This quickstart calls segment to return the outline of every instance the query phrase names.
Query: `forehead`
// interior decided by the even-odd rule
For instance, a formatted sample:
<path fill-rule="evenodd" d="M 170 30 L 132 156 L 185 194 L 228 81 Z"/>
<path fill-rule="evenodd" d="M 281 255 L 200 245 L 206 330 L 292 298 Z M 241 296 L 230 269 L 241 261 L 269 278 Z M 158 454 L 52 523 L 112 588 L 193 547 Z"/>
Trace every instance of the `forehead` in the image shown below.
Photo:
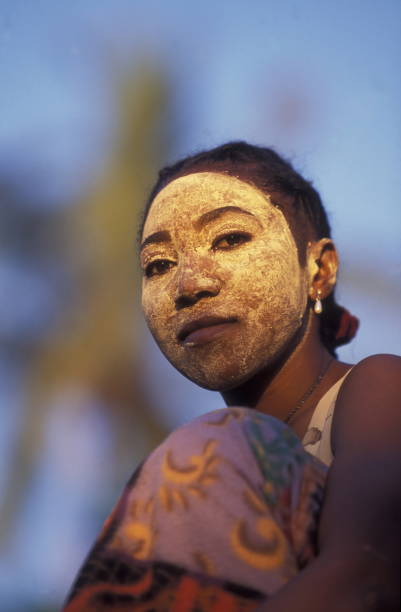
<path fill-rule="evenodd" d="M 241 180 L 231 176 L 212 172 L 201 172 L 180 177 L 172 181 L 158 193 L 150 208 L 144 228 L 144 237 L 151 232 L 163 229 L 175 222 L 180 221 L 184 223 L 189 219 L 194 220 L 206 212 L 219 207 L 232 205 L 241 207 L 261 216 L 269 216 L 273 210 L 283 216 L 280 211 L 273 206 L 267 196 L 257 188 Z"/>

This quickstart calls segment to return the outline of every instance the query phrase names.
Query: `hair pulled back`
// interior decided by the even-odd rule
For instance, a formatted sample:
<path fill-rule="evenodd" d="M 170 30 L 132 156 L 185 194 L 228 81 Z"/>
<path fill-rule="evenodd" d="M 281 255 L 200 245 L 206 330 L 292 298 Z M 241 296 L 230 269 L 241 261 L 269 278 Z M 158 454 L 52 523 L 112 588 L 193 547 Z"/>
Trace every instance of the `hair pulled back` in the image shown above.
<path fill-rule="evenodd" d="M 196 172 L 217 172 L 232 176 L 251 184 L 269 196 L 273 204 L 281 209 L 289 225 L 298 248 L 300 265 L 305 265 L 308 241 L 331 237 L 331 229 L 320 196 L 309 181 L 305 180 L 293 167 L 291 163 L 283 158 L 271 148 L 251 145 L 243 141 L 234 141 L 184 158 L 160 170 L 158 179 L 151 192 L 145 207 L 140 233 L 142 235 L 144 224 L 151 205 L 157 194 L 172 180 Z M 323 344 L 331 354 L 335 356 L 335 348 L 350 341 L 354 336 L 358 327 L 358 320 L 336 302 L 333 291 L 323 301 L 323 310 L 320 316 L 320 335 Z"/>

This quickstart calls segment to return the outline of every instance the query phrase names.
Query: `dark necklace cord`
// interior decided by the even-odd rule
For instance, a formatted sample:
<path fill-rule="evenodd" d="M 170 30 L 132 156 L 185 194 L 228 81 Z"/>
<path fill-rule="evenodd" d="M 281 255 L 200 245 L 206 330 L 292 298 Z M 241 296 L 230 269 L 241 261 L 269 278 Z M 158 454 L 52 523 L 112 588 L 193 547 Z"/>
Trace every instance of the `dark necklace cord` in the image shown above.
<path fill-rule="evenodd" d="M 315 381 L 312 384 L 307 390 L 294 408 L 292 409 L 284 420 L 284 423 L 288 424 L 299 410 L 305 403 L 307 399 L 308 399 L 318 386 L 324 377 L 333 361 L 333 358 L 331 358 L 326 365 L 324 365 Z"/>

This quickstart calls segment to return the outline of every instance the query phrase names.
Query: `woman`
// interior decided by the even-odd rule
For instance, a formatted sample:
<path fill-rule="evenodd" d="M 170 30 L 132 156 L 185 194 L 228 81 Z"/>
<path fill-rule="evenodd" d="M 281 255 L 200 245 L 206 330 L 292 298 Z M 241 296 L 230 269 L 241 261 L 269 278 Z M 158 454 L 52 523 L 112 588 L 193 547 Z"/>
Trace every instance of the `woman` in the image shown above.
<path fill-rule="evenodd" d="M 334 301 L 338 257 L 319 195 L 288 163 L 271 150 L 236 141 L 183 160 L 161 171 L 148 203 L 141 232 L 141 265 L 144 273 L 142 301 L 147 324 L 164 355 L 180 372 L 202 387 L 220 391 L 228 407 L 202 416 L 172 433 L 136 471 L 88 557 L 71 592 L 65 610 L 188 610 L 347 611 L 397 609 L 399 502 L 399 456 L 401 359 L 391 355 L 374 355 L 353 366 L 336 360 L 335 347 L 352 339 L 358 321 Z"/>

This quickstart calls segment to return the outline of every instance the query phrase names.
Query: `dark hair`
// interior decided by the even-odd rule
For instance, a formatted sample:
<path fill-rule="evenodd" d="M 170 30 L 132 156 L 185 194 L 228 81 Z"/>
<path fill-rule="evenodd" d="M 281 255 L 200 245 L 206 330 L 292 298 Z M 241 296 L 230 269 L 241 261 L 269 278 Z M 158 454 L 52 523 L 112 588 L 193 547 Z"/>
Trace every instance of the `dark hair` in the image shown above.
<path fill-rule="evenodd" d="M 331 237 L 331 230 L 326 213 L 319 195 L 310 182 L 306 180 L 295 170 L 290 162 L 284 159 L 272 149 L 249 144 L 243 141 L 234 141 L 184 158 L 160 170 L 158 179 L 153 188 L 146 204 L 140 229 L 141 237 L 148 212 L 155 197 L 167 184 L 178 177 L 197 172 L 218 172 L 233 176 L 251 184 L 270 196 L 271 200 L 284 214 L 292 232 L 298 248 L 300 264 L 304 266 L 306 259 L 307 241 Z M 329 352 L 335 356 L 335 348 L 350 341 L 356 332 L 359 321 L 335 302 L 334 291 L 323 302 L 323 311 L 320 317 L 320 334 L 322 342 Z"/>

